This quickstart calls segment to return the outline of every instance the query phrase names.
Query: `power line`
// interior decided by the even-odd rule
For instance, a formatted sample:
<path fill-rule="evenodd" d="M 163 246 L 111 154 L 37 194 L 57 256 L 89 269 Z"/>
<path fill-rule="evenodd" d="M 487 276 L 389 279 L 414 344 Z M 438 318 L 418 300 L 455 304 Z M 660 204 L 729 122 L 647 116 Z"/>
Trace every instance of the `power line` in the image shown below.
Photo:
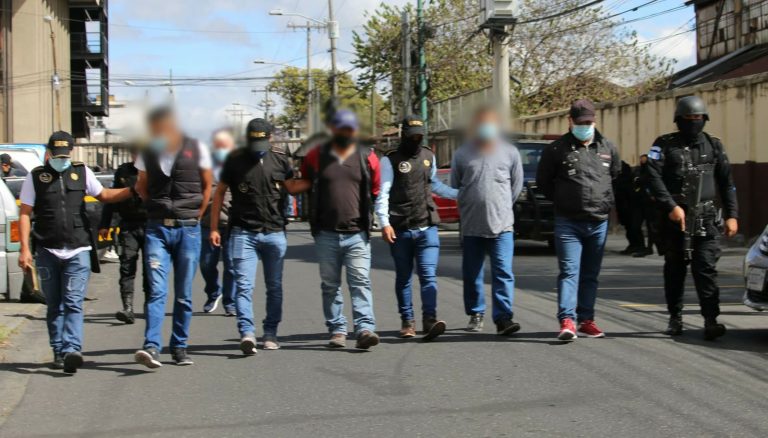
<path fill-rule="evenodd" d="M 546 16 L 540 17 L 518 22 L 517 24 L 525 24 L 543 21 L 555 18 L 573 13 L 587 8 L 598 4 L 603 2 L 605 0 L 594 0 L 585 4 L 563 11 Z"/>

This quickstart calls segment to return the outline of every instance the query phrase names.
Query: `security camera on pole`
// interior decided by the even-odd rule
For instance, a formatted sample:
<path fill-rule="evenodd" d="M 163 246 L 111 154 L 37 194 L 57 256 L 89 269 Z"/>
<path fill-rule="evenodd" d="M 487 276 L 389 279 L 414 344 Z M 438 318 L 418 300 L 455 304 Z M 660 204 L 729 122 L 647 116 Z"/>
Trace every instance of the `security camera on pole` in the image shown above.
<path fill-rule="evenodd" d="M 491 40 L 494 60 L 493 77 L 493 94 L 496 99 L 496 107 L 504 123 L 509 127 L 510 121 L 510 85 L 509 62 L 508 40 L 511 34 L 511 29 L 517 21 L 519 6 L 518 0 L 480 0 L 480 27 L 489 30 L 489 36 Z"/>

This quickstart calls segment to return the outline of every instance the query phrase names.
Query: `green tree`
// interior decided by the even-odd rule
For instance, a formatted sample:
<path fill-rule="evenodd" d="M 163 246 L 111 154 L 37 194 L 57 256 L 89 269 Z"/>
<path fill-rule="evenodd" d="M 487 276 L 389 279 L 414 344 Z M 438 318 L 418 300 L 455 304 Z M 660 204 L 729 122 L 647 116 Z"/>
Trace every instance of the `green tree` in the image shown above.
<path fill-rule="evenodd" d="M 296 127 L 306 119 L 308 100 L 308 86 L 306 70 L 294 67 L 285 67 L 277 74 L 275 79 L 268 84 L 269 89 L 277 93 L 285 103 L 284 113 L 276 118 L 278 123 L 287 127 Z M 338 78 L 339 100 L 342 107 L 351 109 L 358 113 L 361 125 L 361 130 L 367 133 L 371 132 L 371 85 L 358 86 L 348 73 L 339 73 Z M 322 111 L 323 105 L 330 99 L 330 88 L 329 83 L 330 71 L 319 69 L 312 69 L 313 87 L 319 92 L 319 99 L 315 109 Z M 390 117 L 387 104 L 377 91 L 373 99 L 375 99 L 377 132 L 381 132 L 382 128 L 389 122 Z"/>
<path fill-rule="evenodd" d="M 511 74 L 520 81 L 520 85 L 513 84 L 512 99 L 514 110 L 522 115 L 563 108 L 574 98 L 587 97 L 597 101 L 609 101 L 663 88 L 674 61 L 657 57 L 650 53 L 650 47 L 639 42 L 636 34 L 621 26 L 620 17 L 611 17 L 612 13 L 602 7 L 591 7 L 550 19 L 524 23 L 536 17 L 544 17 L 585 4 L 587 0 L 564 0 L 556 3 L 533 0 L 521 0 L 520 24 L 514 27 L 509 42 Z M 430 2 L 424 13 L 429 37 L 425 46 L 429 83 L 428 100 L 435 101 L 491 85 L 492 61 L 488 39 L 478 27 L 478 8 L 476 0 L 442 0 Z M 382 4 L 369 17 L 362 30 L 354 33 L 355 65 L 359 70 L 358 84 L 389 79 L 388 95 L 399 104 L 403 80 L 401 56 L 402 49 L 401 12 L 407 10 L 411 18 L 411 38 L 415 51 L 416 33 L 415 13 L 409 4 L 404 9 Z M 410 78 L 416 80 L 416 62 Z"/>

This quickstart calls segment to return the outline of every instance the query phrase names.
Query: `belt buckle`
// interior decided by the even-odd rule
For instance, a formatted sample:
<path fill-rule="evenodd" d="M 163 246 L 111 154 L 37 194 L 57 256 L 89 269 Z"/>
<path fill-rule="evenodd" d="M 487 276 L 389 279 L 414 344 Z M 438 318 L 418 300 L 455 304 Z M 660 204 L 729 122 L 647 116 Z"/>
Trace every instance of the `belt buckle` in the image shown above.
<path fill-rule="evenodd" d="M 176 225 L 176 221 L 173 219 L 169 219 L 165 218 L 167 219 L 163 219 L 163 225 L 167 227 L 173 227 Z"/>

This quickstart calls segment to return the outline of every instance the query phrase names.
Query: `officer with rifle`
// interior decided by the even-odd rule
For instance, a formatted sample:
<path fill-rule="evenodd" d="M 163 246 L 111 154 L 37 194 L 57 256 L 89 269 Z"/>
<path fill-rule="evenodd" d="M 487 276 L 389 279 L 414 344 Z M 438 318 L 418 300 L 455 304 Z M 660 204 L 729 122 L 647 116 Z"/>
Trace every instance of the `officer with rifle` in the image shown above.
<path fill-rule="evenodd" d="M 688 264 L 691 269 L 705 323 L 704 336 L 705 340 L 713 340 L 725 334 L 725 326 L 716 322 L 720 311 L 716 264 L 720 255 L 720 233 L 732 238 L 738 231 L 738 212 L 736 192 L 728 159 L 720 140 L 703 131 L 709 115 L 703 101 L 697 96 L 687 96 L 678 101 L 674 118 L 678 131 L 657 138 L 648 155 L 648 190 L 665 216 L 660 225 L 660 251 L 665 257 L 664 273 L 665 293 L 670 319 L 666 333 L 672 336 L 681 335 L 683 331 L 682 317 L 684 285 Z M 715 202 L 719 196 L 722 206 L 722 215 Z M 721 219 L 724 215 L 725 219 L 723 231 Z"/>

